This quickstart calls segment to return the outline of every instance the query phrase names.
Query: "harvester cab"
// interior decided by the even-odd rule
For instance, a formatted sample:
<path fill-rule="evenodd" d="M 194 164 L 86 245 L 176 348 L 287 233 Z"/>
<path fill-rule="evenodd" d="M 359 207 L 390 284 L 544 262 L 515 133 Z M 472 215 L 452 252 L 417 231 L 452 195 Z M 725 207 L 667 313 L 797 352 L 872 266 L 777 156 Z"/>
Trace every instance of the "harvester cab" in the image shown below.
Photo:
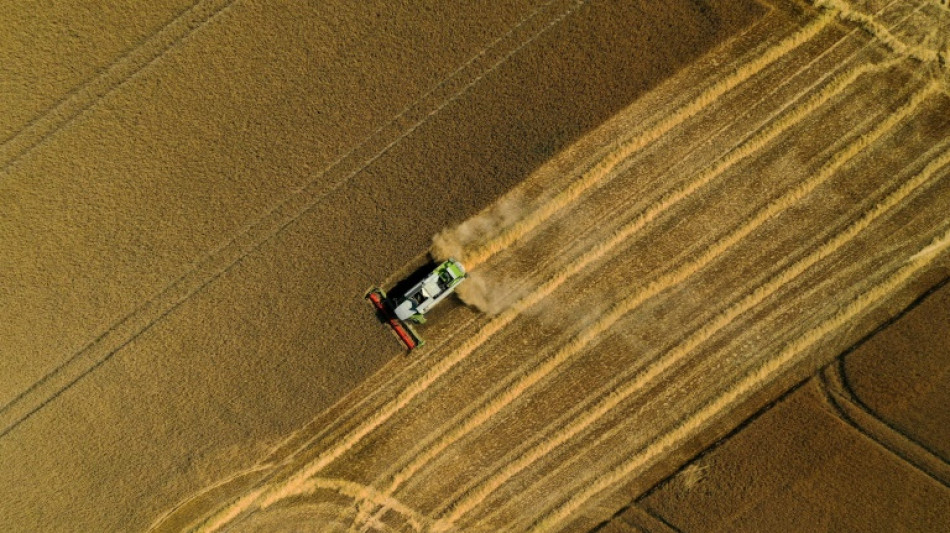
<path fill-rule="evenodd" d="M 397 335 L 410 350 L 424 343 L 411 324 L 425 324 L 425 314 L 440 302 L 450 295 L 465 278 L 466 274 L 464 267 L 456 259 L 449 259 L 438 266 L 421 280 L 399 295 L 388 297 L 381 288 L 373 288 L 367 295 L 383 318 L 387 321 Z"/>

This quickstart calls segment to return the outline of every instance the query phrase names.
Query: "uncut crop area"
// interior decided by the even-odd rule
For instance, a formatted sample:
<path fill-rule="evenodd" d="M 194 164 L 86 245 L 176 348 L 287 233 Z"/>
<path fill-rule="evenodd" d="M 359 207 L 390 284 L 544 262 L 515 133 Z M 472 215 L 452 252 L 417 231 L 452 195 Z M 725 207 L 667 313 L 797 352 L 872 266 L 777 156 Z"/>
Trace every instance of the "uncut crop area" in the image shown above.
<path fill-rule="evenodd" d="M 449 308 L 427 334 L 428 344 L 401 363 L 388 366 L 313 423 L 292 436 L 256 469 L 226 479 L 169 512 L 153 529 L 249 530 L 308 517 L 344 531 L 584 531 L 598 523 L 876 325 L 924 274 L 950 265 L 950 13 L 941 1 L 818 1 L 811 3 L 772 1 L 764 18 L 680 72 L 547 163 L 480 215 L 435 237 L 433 256 L 459 258 L 472 273 L 459 295 L 470 306 Z"/>

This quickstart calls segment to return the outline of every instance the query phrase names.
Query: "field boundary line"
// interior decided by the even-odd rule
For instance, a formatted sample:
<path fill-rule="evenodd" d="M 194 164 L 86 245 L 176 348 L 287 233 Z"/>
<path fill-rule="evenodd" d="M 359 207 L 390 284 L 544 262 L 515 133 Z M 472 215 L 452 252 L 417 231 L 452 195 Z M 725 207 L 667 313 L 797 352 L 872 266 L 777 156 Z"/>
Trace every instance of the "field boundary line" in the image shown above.
<path fill-rule="evenodd" d="M 444 108 L 459 98 L 479 81 L 583 4 L 587 0 L 571 0 L 567 12 L 556 12 L 556 18 L 544 22 L 542 27 L 528 29 L 528 35 L 508 49 L 490 55 L 503 41 L 518 33 L 543 10 L 565 0 L 552 0 L 529 13 L 514 26 L 472 57 L 348 152 L 333 162 L 309 182 L 295 189 L 267 212 L 195 262 L 190 268 L 151 298 L 145 301 L 0 409 L 0 438 L 100 366 L 131 342 L 200 291 L 238 264 L 245 257 L 338 189 Z M 353 169 L 343 168 L 349 159 L 358 159 L 357 152 L 371 145 L 384 130 L 399 128 L 401 121 L 409 121 L 409 126 L 391 133 L 392 139 L 379 139 L 383 144 L 361 160 L 350 163 Z M 342 175 L 321 189 L 316 179 L 335 172 Z M 475 69 L 467 82 L 460 74 L 485 58 L 487 63 Z"/>
<path fill-rule="evenodd" d="M 64 127 L 124 84 L 135 75 L 162 57 L 168 52 L 230 7 L 237 0 L 201 0 L 181 11 L 170 21 L 145 37 L 140 42 L 124 52 L 108 66 L 100 70 L 91 78 L 71 89 L 50 106 L 29 121 L 0 144 L 0 175 L 4 174 L 23 157 L 44 143 Z"/>
<path fill-rule="evenodd" d="M 505 33 L 498 37 L 443 79 L 350 151 L 336 160 L 318 174 L 325 175 L 334 170 L 386 129 L 406 120 L 411 113 L 421 115 L 413 118 L 410 127 L 397 132 L 396 137 L 370 155 L 369 159 L 358 163 L 358 167 L 351 171 L 322 191 L 314 191 L 315 180 L 300 186 L 257 221 L 209 254 L 201 263 L 208 263 L 216 254 L 229 249 L 237 256 L 209 275 L 183 297 L 170 302 L 169 307 L 107 355 L 106 359 L 180 305 L 185 300 L 215 280 L 268 239 L 282 230 L 304 213 L 383 155 L 393 146 L 412 133 L 440 111 L 458 99 L 482 79 L 586 3 L 588 0 L 550 0 L 526 15 Z M 96 345 L 131 317 L 126 317 L 89 344 Z M 181 281 L 200 268 L 196 267 L 171 284 L 160 295 L 179 288 Z M 426 100 L 440 92 L 448 93 L 429 110 L 424 105 Z M 487 63 L 473 70 L 474 76 L 470 80 L 459 79 L 466 69 L 480 62 Z M 0 438 L 39 409 L 42 405 L 0 432 Z M 66 386 L 67 388 L 106 361 L 101 359 Z M 527 25 L 545 10 L 554 11 L 537 24 Z M 520 39 L 502 50 L 499 44 L 515 35 Z M 156 298 L 145 303 L 138 309 L 155 305 Z M 276 226 L 268 234 L 264 226 Z M 0 409 L 1 415 L 9 405 Z M 65 389 L 61 389 L 54 396 L 58 396 Z M 452 90 L 452 84 L 459 85 Z M 283 212 L 289 213 L 279 218 Z"/>
<path fill-rule="evenodd" d="M 643 289 L 614 306 L 591 326 L 582 332 L 550 359 L 540 366 L 539 370 L 549 365 L 552 372 L 555 364 L 574 356 L 626 314 L 646 300 L 694 275 L 761 226 L 803 199 L 816 188 L 834 176 L 838 170 L 909 115 L 933 92 L 932 85 L 927 85 L 924 89 L 916 93 L 905 105 L 882 121 L 870 132 L 857 138 L 831 157 L 816 174 L 795 186 L 779 198 L 771 201 L 727 235 L 705 249 L 698 258 L 655 280 Z M 442 519 L 446 526 L 452 525 L 462 516 L 472 510 L 509 479 L 586 428 L 615 407 L 628 396 L 659 375 L 718 330 L 707 325 L 680 346 L 686 346 L 674 355 L 663 356 L 636 380 L 616 391 L 611 392 L 595 409 L 546 441 L 541 443 L 450 506 Z M 862 65 L 840 79 L 840 88 L 833 83 L 811 98 L 812 102 L 825 102 L 866 72 L 877 70 L 881 65 Z M 770 293 L 761 288 L 751 297 L 714 320 L 714 324 L 727 323 L 757 298 L 761 300 Z M 785 272 L 802 271 L 811 265 L 802 260 Z M 794 117 L 810 107 L 804 105 L 782 118 Z M 509 394 L 518 395 L 539 378 L 524 387 L 519 386 Z M 785 277 L 778 277 L 774 290 L 788 281 Z M 825 256 L 813 255 L 815 261 Z M 763 140 L 761 147 L 770 140 Z"/>
<path fill-rule="evenodd" d="M 774 358 L 744 376 L 739 383 L 695 412 L 689 418 L 630 458 L 623 461 L 608 473 L 556 507 L 533 524 L 530 531 L 534 532 L 551 531 L 595 496 L 652 463 L 663 453 L 676 447 L 685 441 L 699 428 L 704 427 L 715 417 L 738 404 L 763 384 L 794 367 L 798 355 L 863 312 L 877 304 L 932 262 L 936 254 L 928 254 L 905 262 L 901 268 L 876 285 L 854 299 L 844 308 L 788 345 Z M 950 245 L 950 228 L 942 228 L 942 233 L 931 242 L 942 247 L 936 253 L 944 253 Z"/>
<path fill-rule="evenodd" d="M 462 262 L 472 270 L 495 254 L 511 245 L 562 209 L 576 200 L 590 189 L 602 183 L 617 165 L 639 150 L 656 140 L 703 109 L 723 95 L 760 72 L 766 67 L 809 40 L 830 24 L 832 17 L 827 13 L 823 13 L 799 31 L 767 50 L 757 58 L 738 67 L 736 71 L 711 85 L 693 100 L 651 126 L 642 133 L 624 141 L 613 149 L 598 163 L 551 200 L 472 251 L 463 253 Z"/>
<path fill-rule="evenodd" d="M 834 410 L 839 418 L 877 445 L 883 448 L 903 462 L 918 470 L 943 486 L 950 488 L 950 464 L 915 439 L 896 428 L 863 404 L 848 384 L 843 368 L 843 359 L 840 358 L 822 371 L 820 380 L 826 401 Z"/>
<path fill-rule="evenodd" d="M 285 485 L 289 487 L 312 476 L 344 454 L 365 436 L 380 426 L 457 363 L 465 358 L 492 335 L 504 327 L 524 310 L 531 307 L 565 281 L 566 276 L 559 276 L 550 280 L 537 291 L 525 297 L 508 309 L 488 322 L 480 332 L 465 342 L 455 353 L 436 363 L 417 381 L 402 391 L 390 404 L 370 418 L 355 432 L 345 438 L 335 447 L 327 450 L 304 469 L 287 481 Z M 829 24 L 832 18 L 827 17 L 817 19 L 778 45 L 792 48 L 791 44 L 800 45 Z M 761 58 L 775 55 L 774 47 L 769 49 L 753 63 L 765 65 Z M 577 269 L 581 269 L 587 264 L 579 261 Z"/>

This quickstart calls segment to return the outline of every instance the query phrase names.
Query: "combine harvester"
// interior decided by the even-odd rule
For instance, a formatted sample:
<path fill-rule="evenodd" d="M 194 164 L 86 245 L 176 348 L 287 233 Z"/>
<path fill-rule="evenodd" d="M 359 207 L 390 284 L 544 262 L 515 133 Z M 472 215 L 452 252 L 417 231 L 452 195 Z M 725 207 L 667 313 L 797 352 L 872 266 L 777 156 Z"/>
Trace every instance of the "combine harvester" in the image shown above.
<path fill-rule="evenodd" d="M 388 297 L 382 288 L 375 288 L 369 291 L 366 296 L 410 351 L 424 343 L 410 323 L 421 324 L 425 323 L 425 314 L 452 293 L 466 277 L 466 271 L 460 262 L 450 258 L 437 267 L 423 279 L 404 292 L 402 296 Z"/>

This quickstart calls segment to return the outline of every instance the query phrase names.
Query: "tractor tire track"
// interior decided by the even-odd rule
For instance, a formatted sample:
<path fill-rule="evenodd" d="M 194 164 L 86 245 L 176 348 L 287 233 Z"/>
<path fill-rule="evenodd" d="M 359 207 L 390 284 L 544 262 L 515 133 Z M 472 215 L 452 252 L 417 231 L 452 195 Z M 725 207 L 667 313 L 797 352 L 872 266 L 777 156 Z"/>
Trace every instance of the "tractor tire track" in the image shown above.
<path fill-rule="evenodd" d="M 565 207 L 574 202 L 590 189 L 601 184 L 623 160 L 662 136 L 703 109 L 726 93 L 757 74 L 777 60 L 808 41 L 829 25 L 831 17 L 825 13 L 798 32 L 771 48 L 754 60 L 741 66 L 734 72 L 715 83 L 692 101 L 636 136 L 621 143 L 593 168 L 569 185 L 567 189 L 526 217 L 504 230 L 497 236 L 471 251 L 459 254 L 463 263 L 474 269 L 492 256 L 508 247 Z"/>
<path fill-rule="evenodd" d="M 846 383 L 840 359 L 822 371 L 821 382 L 827 403 L 838 413 L 839 418 L 904 462 L 946 487 L 950 489 L 950 464 L 909 436 L 896 429 L 863 405 Z M 930 258 L 933 254 L 929 253 L 919 253 L 911 259 Z M 946 243 L 932 243 L 931 247 L 946 247 Z"/>
<path fill-rule="evenodd" d="M 286 493 L 285 498 L 307 496 L 325 490 L 347 497 L 355 502 L 357 498 L 366 498 L 384 508 L 396 512 L 415 531 L 422 531 L 427 530 L 432 521 L 422 514 L 392 497 L 377 492 L 358 483 L 342 479 L 315 477 L 298 486 L 292 491 Z M 214 531 L 232 524 L 243 511 L 246 505 L 235 505 L 228 508 L 228 512 L 219 514 L 211 517 L 194 529 L 201 531 Z M 254 502 L 263 495 L 264 489 L 259 487 L 237 500 L 237 504 Z M 343 516 L 354 512 L 353 506 L 344 506 L 335 518 L 339 519 Z M 277 503 L 280 499 L 275 499 L 260 507 L 265 510 L 272 504 Z"/>
<path fill-rule="evenodd" d="M 143 42 L 123 53 L 119 58 L 93 78 L 82 83 L 68 92 L 51 107 L 36 117 L 0 144 L 0 176 L 7 173 L 19 160 L 44 143 L 56 133 L 121 86 L 136 74 L 157 61 L 170 50 L 218 16 L 233 4 L 235 0 L 201 0 L 180 13 L 167 24 L 145 38 Z"/>
<path fill-rule="evenodd" d="M 394 511 L 401 515 L 415 531 L 423 531 L 429 527 L 431 520 L 390 496 L 382 494 L 364 485 L 341 479 L 319 478 L 312 478 L 303 485 L 298 492 L 287 495 L 290 497 L 313 493 L 319 490 L 330 490 L 353 499 L 364 498 L 377 504 L 381 507 Z"/>

